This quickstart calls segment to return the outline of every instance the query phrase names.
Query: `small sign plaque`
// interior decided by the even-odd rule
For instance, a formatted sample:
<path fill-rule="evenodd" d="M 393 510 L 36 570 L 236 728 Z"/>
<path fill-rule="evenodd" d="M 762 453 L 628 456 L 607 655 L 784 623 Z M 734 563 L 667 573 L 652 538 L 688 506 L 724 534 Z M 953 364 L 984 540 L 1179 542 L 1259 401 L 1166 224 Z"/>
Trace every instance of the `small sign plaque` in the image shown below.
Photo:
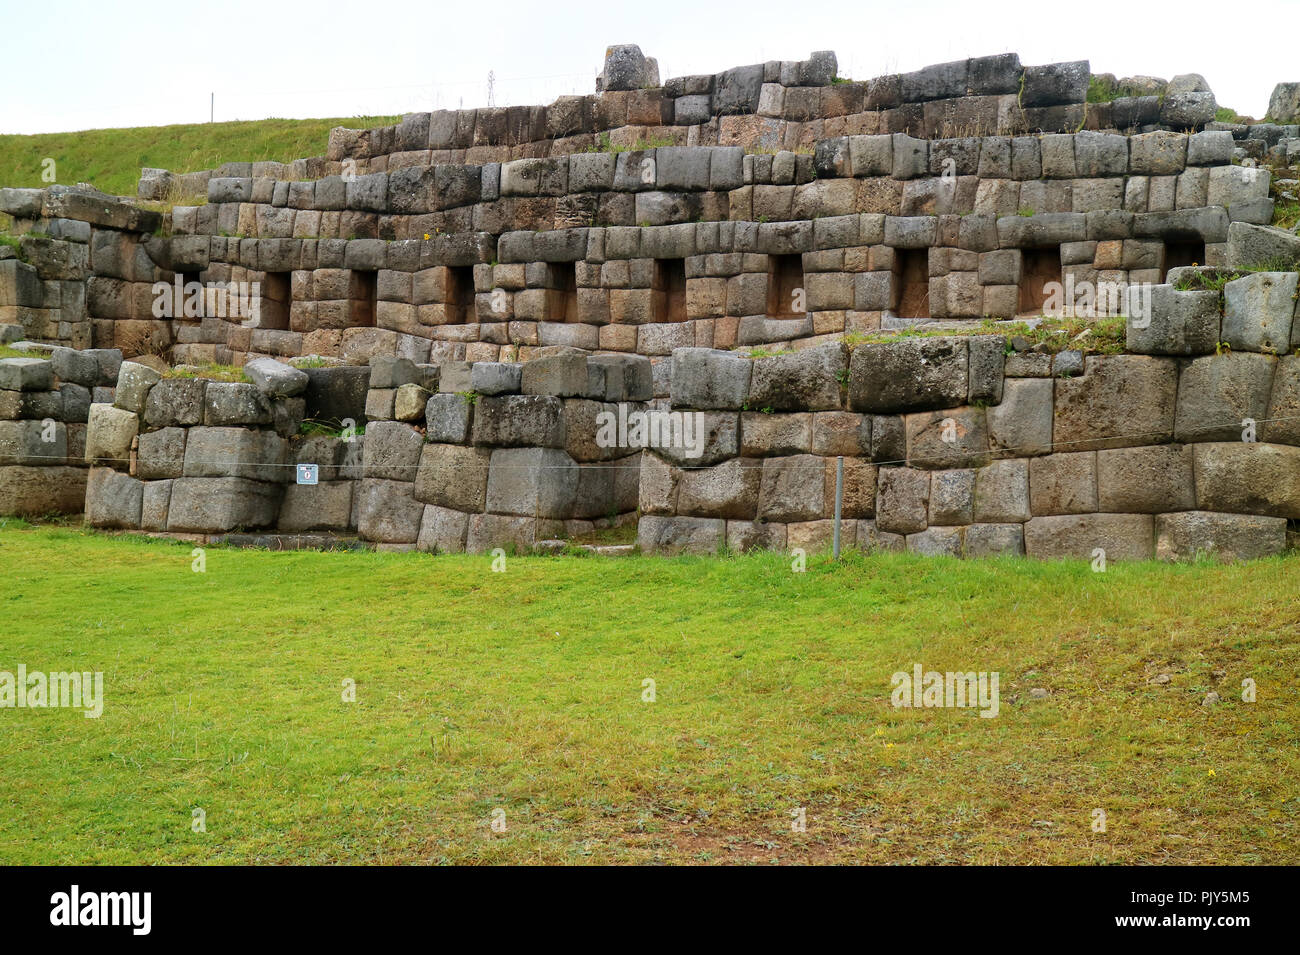
<path fill-rule="evenodd" d="M 297 484 L 302 485 L 318 485 L 318 465 L 314 464 L 299 464 L 297 467 Z"/>

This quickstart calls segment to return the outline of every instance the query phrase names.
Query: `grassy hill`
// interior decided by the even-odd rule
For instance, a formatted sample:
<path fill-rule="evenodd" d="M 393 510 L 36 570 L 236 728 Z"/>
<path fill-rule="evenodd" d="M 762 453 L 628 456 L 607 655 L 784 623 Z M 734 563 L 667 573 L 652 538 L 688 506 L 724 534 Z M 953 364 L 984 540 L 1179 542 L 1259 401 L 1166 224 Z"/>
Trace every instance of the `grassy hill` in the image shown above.
<path fill-rule="evenodd" d="M 49 184 L 41 181 L 43 159 L 54 158 L 58 183 L 88 182 L 111 194 L 134 195 L 141 167 L 149 166 L 184 172 L 213 168 L 225 162 L 274 160 L 283 162 L 326 153 L 330 128 L 341 125 L 366 128 L 397 122 L 397 115 L 296 120 L 288 119 L 93 130 L 35 135 L 0 135 L 0 186 L 37 187 Z"/>

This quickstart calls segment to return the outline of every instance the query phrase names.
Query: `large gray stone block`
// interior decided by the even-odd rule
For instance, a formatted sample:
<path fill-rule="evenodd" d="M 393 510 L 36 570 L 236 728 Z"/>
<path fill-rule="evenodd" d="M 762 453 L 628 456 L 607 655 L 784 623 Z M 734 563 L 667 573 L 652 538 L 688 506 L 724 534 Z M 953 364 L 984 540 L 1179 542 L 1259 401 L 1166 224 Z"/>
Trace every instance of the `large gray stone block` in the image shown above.
<path fill-rule="evenodd" d="M 0 465 L 58 466 L 66 464 L 68 455 L 67 430 L 64 423 L 45 420 L 27 420 L 9 421 L 0 421 Z"/>
<path fill-rule="evenodd" d="M 411 544 L 417 541 L 425 506 L 414 498 L 414 482 L 379 479 L 363 479 L 355 487 L 358 534 L 364 539 L 382 543 L 399 544 Z"/>
<path fill-rule="evenodd" d="M 1195 508 L 1192 448 L 1183 446 L 1169 445 L 1097 451 L 1096 474 L 1098 510 L 1105 512 L 1130 513 L 1150 513 Z"/>
<path fill-rule="evenodd" d="M 413 360 L 387 355 L 373 355 L 369 361 L 370 376 L 368 385 L 372 389 L 394 389 L 404 384 L 413 383 L 424 384 L 424 374 Z"/>
<path fill-rule="evenodd" d="M 498 548 L 515 553 L 530 553 L 537 539 L 538 519 L 530 517 L 492 514 L 476 514 L 468 516 L 465 551 L 469 553 L 484 553 Z"/>
<path fill-rule="evenodd" d="M 955 469 L 935 472 L 931 478 L 928 521 L 931 526 L 950 526 L 971 524 L 973 518 L 975 471 L 971 469 Z"/>
<path fill-rule="evenodd" d="M 86 486 L 85 514 L 87 523 L 94 527 L 135 529 L 140 527 L 144 484 L 140 481 L 112 469 L 95 467 L 90 470 Z"/>
<path fill-rule="evenodd" d="M 1247 443 L 1233 442 L 1198 444 L 1194 446 L 1194 469 L 1197 507 L 1201 510 L 1263 515 L 1295 519 L 1300 517 L 1300 448 L 1264 443 Z"/>
<path fill-rule="evenodd" d="M 1231 214 L 1238 207 L 1255 201 L 1268 199 L 1271 174 L 1266 167 L 1250 167 L 1235 165 L 1215 166 L 1209 170 L 1207 190 L 1207 204 L 1211 206 L 1222 206 L 1228 208 Z"/>
<path fill-rule="evenodd" d="M 1286 522 L 1285 518 L 1208 512 L 1191 510 L 1183 512 L 1157 515 L 1155 519 L 1156 557 L 1162 560 L 1191 560 L 1209 558 L 1224 561 L 1244 561 L 1281 554 L 1286 548 Z"/>
<path fill-rule="evenodd" d="M 1128 351 L 1141 354 L 1172 355 L 1201 355 L 1213 352 L 1220 338 L 1220 295 L 1214 291 L 1180 291 L 1172 285 L 1157 285 L 1151 289 L 1148 315 L 1132 314 L 1126 324 L 1126 343 Z"/>
<path fill-rule="evenodd" d="M 965 556 L 969 558 L 980 558 L 1014 556 L 1023 556 L 1025 552 L 1023 524 L 1018 523 L 977 523 L 966 527 L 964 531 Z"/>
<path fill-rule="evenodd" d="M 1300 261 L 1300 237 L 1278 228 L 1237 221 L 1231 223 L 1228 230 L 1227 247 L 1224 265 L 1234 268 L 1251 268 L 1266 264 L 1276 263 L 1275 267 L 1293 266 Z"/>
<path fill-rule="evenodd" d="M 1132 174 L 1161 176 L 1176 175 L 1182 172 L 1186 165 L 1187 135 L 1161 130 L 1129 137 L 1129 170 Z"/>
<path fill-rule="evenodd" d="M 661 415 L 659 429 L 661 439 L 657 442 L 652 440 L 649 445 L 659 456 L 679 467 L 708 467 L 740 453 L 740 415 L 733 412 L 703 412 L 681 411 L 668 412 L 657 408 L 653 413 Z"/>
<path fill-rule="evenodd" d="M 1294 272 L 1257 272 L 1229 282 L 1224 287 L 1224 313 L 1222 323 L 1222 338 L 1235 350 L 1276 353 L 1287 351 L 1292 337 L 1292 317 L 1294 312 L 1298 275 Z"/>
<path fill-rule="evenodd" d="M 286 483 L 294 479 L 295 472 L 286 441 L 274 432 L 231 427 L 197 427 L 188 429 L 185 442 L 183 473 L 186 478 L 238 477 L 266 483 Z"/>
<path fill-rule="evenodd" d="M 172 480 L 157 480 L 146 482 L 143 487 L 140 528 L 147 531 L 161 532 L 166 530 L 172 485 Z"/>
<path fill-rule="evenodd" d="M 964 528 L 953 526 L 935 526 L 906 537 L 907 552 L 929 557 L 961 557 L 964 549 L 963 544 Z"/>
<path fill-rule="evenodd" d="M 521 375 L 521 386 L 524 394 L 563 397 L 581 396 L 587 388 L 586 356 L 577 352 L 543 356 L 524 363 Z"/>
<path fill-rule="evenodd" d="M 140 478 L 150 480 L 177 478 L 183 476 L 184 460 L 187 429 L 178 427 L 169 427 L 138 435 L 137 473 Z"/>
<path fill-rule="evenodd" d="M 283 486 L 234 477 L 186 477 L 173 480 L 166 527 L 171 532 L 214 533 L 243 528 L 268 527 L 275 522 Z"/>
<path fill-rule="evenodd" d="M 261 393 L 271 398 L 294 397 L 302 394 L 308 387 L 309 378 L 306 372 L 268 357 L 257 357 L 249 360 L 244 366 L 244 371 Z"/>
<path fill-rule="evenodd" d="M 849 373 L 849 402 L 853 410 L 883 413 L 958 407 L 965 402 L 969 385 L 967 340 L 959 337 L 902 339 L 896 342 L 860 345 L 853 350 Z"/>
<path fill-rule="evenodd" d="M 522 366 L 517 363 L 493 362 L 476 362 L 471 368 L 471 390 L 479 395 L 486 396 L 515 393 L 519 393 L 522 385 Z"/>
<path fill-rule="evenodd" d="M 1058 453 L 1031 459 L 1029 467 L 1031 513 L 1036 516 L 1089 513 L 1097 510 L 1096 454 L 1090 451 Z"/>
<path fill-rule="evenodd" d="M 985 408 L 963 407 L 940 411 L 924 412 L 905 416 L 908 465 L 915 468 L 940 469 L 979 467 L 989 462 L 990 450 L 989 437 Z"/>
<path fill-rule="evenodd" d="M 562 448 L 565 443 L 564 423 L 561 400 L 553 395 L 527 394 L 477 398 L 473 414 L 472 438 L 474 445 Z"/>
<path fill-rule="evenodd" d="M 1154 521 L 1151 515 L 1129 514 L 1100 514 L 1089 514 L 1034 517 L 1024 525 L 1026 555 L 1040 559 L 1058 559 L 1069 558 L 1097 560 L 1099 550 L 1106 561 L 1127 560 L 1148 560 L 1154 556 Z"/>
<path fill-rule="evenodd" d="M 341 468 L 349 451 L 356 447 L 357 442 L 346 441 L 341 438 L 327 435 L 313 435 L 296 437 L 291 452 L 295 464 L 315 464 L 318 468 L 318 480 L 322 482 L 339 480 Z M 356 465 L 360 465 L 360 449 L 356 451 Z"/>
<path fill-rule="evenodd" d="M 779 522 L 809 521 L 828 516 L 830 509 L 827 504 L 826 489 L 826 460 L 812 455 L 793 455 L 785 457 L 763 459 L 758 504 L 758 517 L 763 520 Z"/>
<path fill-rule="evenodd" d="M 920 532 L 928 526 L 928 509 L 931 475 L 928 471 L 899 467 L 880 468 L 876 512 L 876 523 L 880 531 L 898 534 L 911 534 Z"/>
<path fill-rule="evenodd" d="M 1294 82 L 1281 82 L 1276 84 L 1270 96 L 1267 112 L 1268 119 L 1275 123 L 1281 124 L 1294 123 L 1300 120 L 1300 83 Z"/>
<path fill-rule="evenodd" d="M 1055 389 L 1055 420 L 1053 440 L 1056 447 L 1084 450 L 1165 443 L 1171 439 L 1174 427 L 1177 366 L 1172 359 L 1143 356 L 1088 356 L 1083 377 L 1058 380 Z"/>
<path fill-rule="evenodd" d="M 782 411 L 812 411 L 835 410 L 841 408 L 841 384 L 848 379 L 848 349 L 842 342 L 833 342 L 783 355 L 754 359 L 747 404 L 751 409 Z"/>
<path fill-rule="evenodd" d="M 638 521 L 637 545 L 642 552 L 672 555 L 684 553 L 703 554 L 714 554 L 724 545 L 726 522 L 722 519 L 643 515 Z"/>
<path fill-rule="evenodd" d="M 1267 414 L 1277 360 L 1273 356 L 1246 352 L 1232 352 L 1227 354 L 1202 357 L 1187 363 L 1181 371 L 1178 388 L 1174 439 L 1183 443 L 1243 440 L 1250 424 L 1254 423 L 1256 437 Z"/>
<path fill-rule="evenodd" d="M 252 383 L 209 381 L 204 391 L 204 424 L 211 426 L 263 425 L 272 423 L 273 417 L 270 404 Z M 118 402 L 120 407 L 121 386 L 119 382 Z M 131 363 L 124 363 L 124 369 Z"/>
<path fill-rule="evenodd" d="M 1123 176 L 1127 170 L 1129 157 L 1128 140 L 1124 136 L 1085 130 L 1081 130 L 1074 134 L 1075 176 L 1082 178 L 1091 178 Z"/>
<path fill-rule="evenodd" d="M 47 466 L 0 466 L 0 514 L 41 517 L 53 513 L 75 514 L 83 510 L 88 469 L 81 467 Z"/>
<path fill-rule="evenodd" d="M 577 464 L 563 451 L 549 448 L 500 448 L 492 452 L 487 490 L 486 507 L 489 512 L 565 520 L 570 517 L 578 488 L 579 472 Z"/>
<path fill-rule="evenodd" d="M 491 452 L 486 449 L 453 444 L 428 444 L 422 450 L 415 483 L 415 496 L 418 501 L 464 512 L 480 512 L 485 506 Z"/>
<path fill-rule="evenodd" d="M 746 456 L 760 457 L 806 453 L 811 452 L 813 416 L 809 413 L 773 414 L 758 412 L 746 412 L 741 414 L 741 453 Z M 852 416 L 857 418 L 869 421 L 865 416 Z"/>
<path fill-rule="evenodd" d="M 89 464 L 105 464 L 124 470 L 128 466 L 131 444 L 138 431 L 139 417 L 133 413 L 105 403 L 92 403 L 88 416 L 85 459 Z"/>
<path fill-rule="evenodd" d="M 993 449 L 1008 456 L 1023 457 L 1049 453 L 1052 448 L 1053 424 L 1053 380 L 1044 378 L 1005 379 L 1001 402 L 986 410 L 990 443 Z"/>
<path fill-rule="evenodd" d="M 671 394 L 674 407 L 708 410 L 740 410 L 748 399 L 752 370 L 751 360 L 730 352 L 701 348 L 678 348 L 672 354 Z"/>
<path fill-rule="evenodd" d="M 0 389 L 12 391 L 47 391 L 53 388 L 53 366 L 49 360 L 32 357 L 13 357 L 0 359 Z"/>
<path fill-rule="evenodd" d="M 1280 358 L 1277 362 L 1266 420 L 1260 426 L 1257 433 L 1258 440 L 1274 443 L 1300 445 L 1300 356 L 1292 354 Z"/>
<path fill-rule="evenodd" d="M 734 458 L 713 467 L 690 469 L 681 472 L 677 508 L 679 515 L 688 516 L 752 520 L 758 508 L 762 469 L 761 462 L 753 459 Z"/>
<path fill-rule="evenodd" d="M 590 356 L 587 360 L 588 385 L 584 397 L 605 401 L 647 401 L 654 395 L 652 366 L 650 359 L 641 355 L 617 355 L 605 354 Z"/>
<path fill-rule="evenodd" d="M 87 352 L 65 347 L 56 347 L 51 350 L 49 358 L 54 375 L 63 383 L 71 382 L 91 389 L 100 383 L 99 365 L 94 355 Z"/>
<path fill-rule="evenodd" d="M 201 378 L 169 378 L 160 380 L 149 390 L 144 409 L 144 420 L 147 425 L 157 428 L 203 424 L 207 381 Z"/>
<path fill-rule="evenodd" d="M 1208 91 L 1189 91 L 1185 92 L 1169 92 L 1162 100 L 1160 106 L 1160 122 L 1178 129 L 1199 129 L 1214 119 L 1217 108 L 1216 100 L 1214 94 Z"/>
<path fill-rule="evenodd" d="M 435 553 L 460 553 L 465 551 L 470 515 L 463 512 L 434 505 L 426 505 L 422 519 L 417 544 L 417 550 Z"/>
<path fill-rule="evenodd" d="M 427 401 L 425 410 L 427 439 L 432 442 L 463 444 L 468 442 L 475 403 L 460 394 L 447 393 L 433 395 Z"/>
<path fill-rule="evenodd" d="M 1006 338 L 999 335 L 970 336 L 968 347 L 968 390 L 967 403 L 996 405 L 1003 400 Z"/>
<path fill-rule="evenodd" d="M 367 427 L 363 453 L 363 468 L 366 477 L 405 481 L 414 481 L 424 442 L 423 436 L 408 424 L 398 421 L 373 422 Z"/>
<path fill-rule="evenodd" d="M 161 374 L 149 366 L 125 360 L 120 367 L 117 382 L 114 403 L 118 408 L 138 414 L 145 410 L 148 394 L 151 388 L 162 378 Z"/>
<path fill-rule="evenodd" d="M 1029 464 L 1024 458 L 1015 458 L 993 462 L 975 471 L 972 521 L 998 524 L 1027 521 L 1031 515 L 1029 496 Z"/>
<path fill-rule="evenodd" d="M 281 532 L 300 533 L 307 531 L 347 531 L 351 524 L 353 492 L 357 482 L 349 481 L 328 481 L 313 485 L 290 484 L 285 489 L 284 498 L 279 510 L 277 527 Z"/>
<path fill-rule="evenodd" d="M 1023 108 L 1078 104 L 1084 102 L 1090 77 L 1089 63 L 1085 60 L 1025 67 L 1018 105 Z"/>

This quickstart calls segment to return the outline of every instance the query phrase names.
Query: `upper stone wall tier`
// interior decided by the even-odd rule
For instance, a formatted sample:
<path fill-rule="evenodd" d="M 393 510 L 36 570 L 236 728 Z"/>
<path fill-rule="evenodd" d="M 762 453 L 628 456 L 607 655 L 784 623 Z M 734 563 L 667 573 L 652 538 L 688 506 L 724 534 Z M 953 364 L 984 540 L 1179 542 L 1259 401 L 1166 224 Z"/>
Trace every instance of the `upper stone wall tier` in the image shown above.
<path fill-rule="evenodd" d="M 552 154 L 583 148 L 595 136 L 631 128 L 687 128 L 689 144 L 789 146 L 828 134 L 906 132 L 923 138 L 1097 129 L 1200 129 L 1213 120 L 1217 106 L 1212 91 L 1178 92 L 1160 96 L 1125 97 L 1108 103 L 1087 104 L 1090 69 L 1087 61 L 1022 67 L 1016 54 L 971 58 L 858 82 L 837 77 L 835 55 L 825 51 L 803 62 L 771 62 L 733 68 L 720 73 L 675 78 L 657 87 L 611 90 L 592 96 L 563 96 L 548 106 L 493 107 L 409 114 L 399 124 L 367 130 L 332 130 L 328 159 L 363 160 L 410 152 L 551 145 Z"/>
<path fill-rule="evenodd" d="M 1271 214 L 1265 170 L 1232 165 L 1234 141 L 1227 131 L 1205 131 L 1189 135 L 1158 131 L 1129 137 L 1095 132 L 1012 137 L 970 137 L 930 141 L 901 134 L 854 135 L 819 140 L 811 153 L 746 154 L 740 147 L 665 147 L 635 151 L 578 153 L 563 157 L 468 165 L 411 166 L 389 172 L 297 182 L 248 177 L 217 177 L 207 182 L 208 205 L 175 207 L 172 218 L 176 234 L 221 234 L 268 238 L 349 237 L 417 238 L 426 234 L 557 229 L 585 225 L 652 225 L 699 221 L 783 221 L 860 212 L 906 215 L 983 212 L 1084 212 L 1108 209 L 1138 212 L 1234 205 L 1256 198 L 1259 209 L 1238 209 L 1233 218 L 1266 222 Z M 342 217 L 349 219 L 347 232 L 331 231 L 326 223 Z"/>
<path fill-rule="evenodd" d="M 817 140 L 839 136 L 902 133 L 926 139 L 1094 130 L 1132 132 L 1201 130 L 1214 121 L 1217 104 L 1209 89 L 1164 91 L 1163 95 L 1126 96 L 1107 102 L 1087 103 L 1090 75 L 1088 60 L 1023 67 L 1016 53 L 970 58 L 858 82 L 838 77 L 835 53 L 819 52 L 804 61 L 775 61 L 658 82 L 657 64 L 634 47 L 611 47 L 595 95 L 561 96 L 549 105 L 492 107 L 407 114 L 398 124 L 362 130 L 338 127 L 331 131 L 327 155 L 290 163 L 227 164 L 218 170 L 174 176 L 165 170 L 144 169 L 139 188 L 141 197 L 158 198 L 174 183 L 195 192 L 210 178 L 247 177 L 299 180 L 335 174 L 381 172 L 411 165 L 474 164 L 560 156 L 595 149 L 634 149 L 644 145 L 735 146 L 765 151 L 809 149 Z"/>

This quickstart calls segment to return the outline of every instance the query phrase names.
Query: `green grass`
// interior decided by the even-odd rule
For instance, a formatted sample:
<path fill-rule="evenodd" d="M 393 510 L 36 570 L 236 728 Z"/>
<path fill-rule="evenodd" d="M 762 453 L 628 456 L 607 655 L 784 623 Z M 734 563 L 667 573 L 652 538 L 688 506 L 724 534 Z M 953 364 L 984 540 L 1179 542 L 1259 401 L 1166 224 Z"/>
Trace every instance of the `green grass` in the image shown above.
<path fill-rule="evenodd" d="M 1285 200 L 1276 200 L 1271 225 L 1291 231 L 1300 223 L 1300 202 Z"/>
<path fill-rule="evenodd" d="M 1118 354 L 1125 350 L 1126 334 L 1126 319 L 1121 316 L 1098 318 L 1061 317 L 1043 316 L 1034 328 L 1024 321 L 985 319 L 980 322 L 947 328 L 931 329 L 908 327 L 894 331 L 866 333 L 846 333 L 841 338 L 851 349 L 863 344 L 878 344 L 895 342 L 902 338 L 944 337 L 984 335 L 1020 336 L 1032 346 L 1042 345 L 1046 351 L 1053 354 L 1065 350 L 1078 350 L 1087 355 Z M 1082 339 L 1076 340 L 1086 330 L 1089 334 Z M 763 354 L 749 357 L 768 357 Z"/>
<path fill-rule="evenodd" d="M 162 376 L 168 378 L 200 378 L 222 382 L 248 383 L 252 381 L 242 367 L 211 362 L 200 365 L 171 368 Z"/>
<path fill-rule="evenodd" d="M 1300 863 L 1298 671 L 1297 557 L 1241 566 L 1113 564 L 1101 575 L 1084 564 L 849 556 L 840 566 L 815 555 L 800 575 L 780 553 L 731 558 L 508 558 L 504 574 L 490 572 L 490 556 L 206 550 L 206 573 L 191 572 L 191 545 L 8 522 L 0 531 L 0 569 L 10 607 L 0 628 L 0 670 L 103 670 L 106 708 L 97 721 L 67 709 L 0 709 L 5 757 L 0 783 L 0 863 L 572 863 L 577 862 Z M 1001 715 L 990 720 L 969 709 L 893 709 L 889 676 L 917 662 L 930 669 L 1000 671 Z M 1257 681 L 1258 702 L 1240 701 L 1242 679 Z M 806 809 L 807 832 L 791 832 L 791 810 Z M 206 833 L 191 832 L 193 808 L 206 811 Z M 341 701 L 343 680 L 356 680 L 357 703 Z M 1090 830 L 1095 808 L 1108 814 L 1106 833 Z M 506 832 L 490 831 L 492 810 L 505 810 Z M 644 679 L 656 680 L 656 702 L 642 702 Z M 1225 702 L 1200 705 L 1212 688 Z"/>
<path fill-rule="evenodd" d="M 1119 98 L 1144 95 L 1142 91 L 1134 87 L 1120 83 L 1111 77 L 1103 75 L 1091 75 L 1086 94 L 1086 103 L 1103 103 L 1112 101 Z"/>
<path fill-rule="evenodd" d="M 287 161 L 325 154 L 330 129 L 340 125 L 364 129 L 400 121 L 396 115 L 306 120 L 272 119 L 257 121 L 91 130 L 40 135 L 0 135 L 0 184 L 11 187 L 40 187 L 50 184 L 42 181 L 42 159 L 54 158 L 58 183 L 88 182 L 109 194 L 135 195 L 141 167 L 158 167 L 181 173 L 214 168 L 228 161 Z"/>
<path fill-rule="evenodd" d="M 610 132 L 602 132 L 597 138 L 596 142 L 581 151 L 589 153 L 611 153 L 615 154 L 631 151 L 644 151 L 664 147 L 670 147 L 674 145 L 672 137 L 639 137 L 631 146 L 612 143 Z"/>

